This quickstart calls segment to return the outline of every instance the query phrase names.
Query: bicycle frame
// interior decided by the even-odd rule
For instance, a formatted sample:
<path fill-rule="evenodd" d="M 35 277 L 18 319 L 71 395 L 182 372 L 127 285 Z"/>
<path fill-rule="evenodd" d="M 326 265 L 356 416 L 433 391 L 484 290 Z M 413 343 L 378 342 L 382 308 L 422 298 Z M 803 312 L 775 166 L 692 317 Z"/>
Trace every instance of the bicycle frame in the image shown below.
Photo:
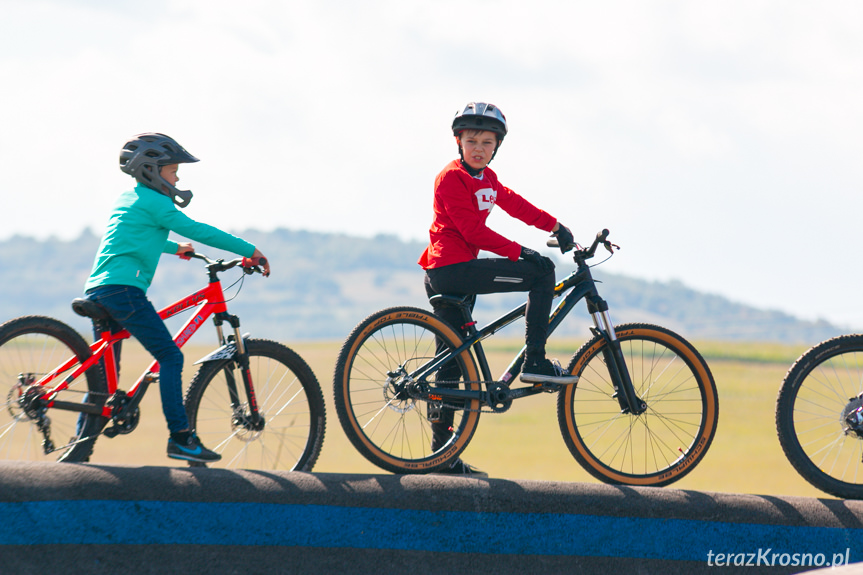
<path fill-rule="evenodd" d="M 635 393 L 621 350 L 614 327 L 608 313 L 608 306 L 598 293 L 589 266 L 582 261 L 578 261 L 578 268 L 554 287 L 554 298 L 563 297 L 549 317 L 548 335 L 552 334 L 580 300 L 585 299 L 588 311 L 594 322 L 592 333 L 601 335 L 609 344 L 602 351 L 618 392 L 622 386 L 623 393 L 618 393 L 617 398 L 622 410 L 638 415 L 646 410 L 646 404 Z M 456 349 L 439 353 L 430 361 L 408 375 L 415 381 L 427 382 L 427 378 L 464 351 L 472 348 L 486 385 L 499 382 L 509 385 L 520 372 L 524 360 L 525 346 L 520 351 L 497 380 L 493 379 L 481 342 L 526 314 L 526 302 L 481 329 L 477 330 L 464 308 L 467 332 L 462 344 Z M 453 389 L 434 386 L 434 395 L 454 399 L 476 399 L 478 393 L 482 402 L 489 403 L 488 392 L 481 392 Z M 507 390 L 505 401 L 561 388 L 557 384 L 535 384 L 528 387 Z"/>
<path fill-rule="evenodd" d="M 239 333 L 239 318 L 228 313 L 221 282 L 213 269 L 210 273 L 210 281 L 206 287 L 167 306 L 158 312 L 161 319 L 167 319 L 194 307 L 201 307 L 179 330 L 174 337 L 175 342 L 180 348 L 190 339 L 210 316 L 214 317 L 219 342 L 224 348 L 226 344 L 221 325 L 226 320 L 234 329 L 234 341 L 241 358 L 245 356 L 242 338 Z M 47 392 L 43 400 L 46 407 L 93 414 L 111 418 L 116 407 L 109 403 L 99 406 L 92 404 L 56 400 L 57 395 L 68 388 L 71 383 L 103 358 L 108 397 L 118 392 L 118 375 L 114 345 L 131 336 L 127 330 L 112 333 L 107 327 L 100 334 L 101 338 L 90 345 L 92 355 L 59 383 Z M 158 362 L 153 361 L 125 395 L 137 404 L 159 368 Z M 34 383 L 47 387 L 61 374 L 79 364 L 78 358 L 73 357 Z M 244 375 L 248 385 L 248 365 L 243 365 Z M 254 391 L 249 394 L 250 401 L 254 402 Z M 214 359 L 215 351 L 205 359 Z M 257 406 L 253 406 L 253 413 L 257 413 Z"/>

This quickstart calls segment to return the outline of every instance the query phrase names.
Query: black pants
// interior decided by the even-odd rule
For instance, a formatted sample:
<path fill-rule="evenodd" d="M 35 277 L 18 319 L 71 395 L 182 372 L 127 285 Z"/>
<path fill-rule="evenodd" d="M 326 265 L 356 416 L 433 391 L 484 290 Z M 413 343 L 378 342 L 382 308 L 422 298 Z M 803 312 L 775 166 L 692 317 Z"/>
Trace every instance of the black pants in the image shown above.
<path fill-rule="evenodd" d="M 439 294 L 463 295 L 472 294 L 484 294 L 508 292 L 529 292 L 526 314 L 526 345 L 544 350 L 547 333 L 548 319 L 552 304 L 555 279 L 553 271 L 545 272 L 537 265 L 523 260 L 513 261 L 503 258 L 477 259 L 470 261 L 426 270 L 425 287 L 428 297 Z M 450 306 L 434 306 L 434 314 L 458 329 L 464 324 L 458 310 Z"/>
<path fill-rule="evenodd" d="M 526 346 L 532 353 L 543 354 L 547 335 L 548 320 L 553 299 L 555 276 L 553 271 L 545 272 L 538 265 L 521 260 L 513 261 L 503 258 L 479 259 L 426 270 L 425 289 L 429 297 L 439 294 L 460 295 L 528 291 L 528 300 L 526 314 Z M 432 423 L 433 438 L 432 449 L 438 449 L 450 438 L 454 417 L 453 409 L 442 409 L 440 421 Z M 452 306 L 433 304 L 434 313 L 464 335 L 464 320 L 459 309 Z M 458 380 L 461 375 L 457 365 L 453 363 L 437 372 L 436 379 L 440 381 Z M 444 346 L 439 343 L 439 350 Z"/>

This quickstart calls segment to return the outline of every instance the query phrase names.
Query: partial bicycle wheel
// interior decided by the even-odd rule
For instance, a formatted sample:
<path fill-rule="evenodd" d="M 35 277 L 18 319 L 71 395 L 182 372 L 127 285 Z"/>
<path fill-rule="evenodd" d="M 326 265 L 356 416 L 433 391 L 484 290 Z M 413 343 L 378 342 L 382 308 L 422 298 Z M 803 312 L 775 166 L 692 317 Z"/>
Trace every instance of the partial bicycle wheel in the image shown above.
<path fill-rule="evenodd" d="M 393 473 L 428 473 L 441 468 L 460 454 L 469 443 L 478 425 L 480 404 L 478 399 L 434 405 L 418 397 L 417 392 L 414 372 L 435 358 L 438 340 L 452 350 L 461 344 L 461 339 L 454 329 L 431 313 L 418 308 L 397 307 L 383 310 L 368 317 L 355 328 L 343 345 L 336 364 L 334 379 L 334 395 L 337 412 L 343 429 L 355 448 L 372 463 Z M 478 373 L 472 355 L 465 351 L 454 359 L 461 377 L 447 386 L 476 391 L 480 389 Z M 445 426 L 449 431 L 443 440 L 433 440 L 435 424 L 440 426 L 443 418 L 449 418 Z M 429 383 L 436 383 L 432 373 Z"/>
<path fill-rule="evenodd" d="M 0 390 L 4 407 L 0 411 L 0 460 L 10 460 L 79 462 L 88 460 L 93 450 L 95 440 L 107 419 L 101 416 L 82 414 L 72 411 L 45 408 L 38 399 L 48 390 L 37 384 L 38 380 L 72 358 L 77 358 L 78 362 L 59 374 L 49 386 L 54 387 L 92 354 L 88 344 L 73 328 L 55 319 L 41 316 L 27 316 L 8 321 L 0 326 Z M 79 403 L 84 401 L 101 406 L 106 402 L 107 386 L 101 369 L 97 364 L 71 383 L 68 389 L 60 393 L 56 399 Z M 54 452 L 45 453 L 46 441 L 53 443 Z"/>
<path fill-rule="evenodd" d="M 845 335 L 823 342 L 815 346 L 799 357 L 786 374 L 777 399 L 776 422 L 779 441 L 788 459 L 801 476 L 818 489 L 842 498 L 863 499 L 863 419 L 862 415 L 863 399 L 863 335 Z"/>
<path fill-rule="evenodd" d="M 639 415 L 623 413 L 615 396 L 615 387 L 606 364 L 604 351 L 608 351 L 608 343 L 599 335 L 586 343 L 573 357 L 569 367 L 570 372 L 579 376 L 578 382 L 563 389 L 558 396 L 558 415 L 560 427 L 569 450 L 580 464 L 594 477 L 606 483 L 648 486 L 663 486 L 678 480 L 692 470 L 704 457 L 714 437 L 718 421 L 718 395 L 711 372 L 700 354 L 682 337 L 662 327 L 646 324 L 625 324 L 615 328 L 636 394 L 647 403 L 647 410 Z"/>
<path fill-rule="evenodd" d="M 311 471 L 320 453 L 325 433 L 325 409 L 322 391 L 312 370 L 302 358 L 286 346 L 270 340 L 251 339 L 244 342 L 248 351 L 255 398 L 263 423 L 255 424 L 250 417 L 249 403 L 239 365 L 231 359 L 218 359 L 205 362 L 194 377 L 186 396 L 186 408 L 190 423 L 206 447 L 222 455 L 222 460 L 213 465 L 233 468 Z M 232 398 L 232 390 L 236 391 L 238 397 Z"/>

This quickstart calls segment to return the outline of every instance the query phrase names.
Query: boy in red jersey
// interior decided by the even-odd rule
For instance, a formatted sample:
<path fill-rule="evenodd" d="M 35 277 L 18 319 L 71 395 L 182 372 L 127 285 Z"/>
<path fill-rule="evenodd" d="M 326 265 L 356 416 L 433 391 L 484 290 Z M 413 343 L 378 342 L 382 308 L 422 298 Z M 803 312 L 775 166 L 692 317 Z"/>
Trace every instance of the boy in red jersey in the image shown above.
<path fill-rule="evenodd" d="M 530 383 L 573 384 L 577 379 L 564 371 L 557 362 L 545 358 L 548 319 L 551 308 L 555 278 L 553 261 L 500 235 L 486 226 L 486 221 L 495 204 L 511 216 L 556 236 L 562 247 L 574 243 L 571 232 L 550 215 L 499 183 L 496 174 L 488 167 L 507 133 L 506 117 L 495 105 L 472 101 L 452 121 L 452 129 L 458 145 L 460 158 L 449 163 L 436 177 L 433 203 L 434 219 L 429 231 L 430 243 L 418 262 L 426 271 L 425 287 L 429 297 L 439 294 L 466 295 L 519 291 L 528 291 L 526 318 L 526 348 L 521 380 Z M 453 411 L 444 409 L 440 422 L 433 423 L 433 449 L 445 443 L 451 434 Z M 463 322 L 459 310 L 450 306 L 434 304 L 434 313 L 458 329 Z M 459 459 L 449 472 L 454 473 L 477 473 Z M 436 375 L 439 380 L 458 379 L 457 366 Z M 477 259 L 480 250 L 485 250 L 503 257 Z"/>

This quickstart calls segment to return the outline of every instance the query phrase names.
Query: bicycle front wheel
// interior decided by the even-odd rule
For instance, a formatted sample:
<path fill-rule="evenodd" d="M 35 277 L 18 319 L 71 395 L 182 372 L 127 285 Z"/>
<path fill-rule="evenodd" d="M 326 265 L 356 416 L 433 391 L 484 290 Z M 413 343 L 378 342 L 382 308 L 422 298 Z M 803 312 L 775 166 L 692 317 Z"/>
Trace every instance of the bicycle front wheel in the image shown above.
<path fill-rule="evenodd" d="M 320 453 L 325 433 L 325 409 L 322 391 L 312 370 L 302 358 L 286 346 L 270 340 L 251 339 L 245 342 L 250 364 L 250 372 L 260 419 L 256 420 L 252 415 L 239 364 L 231 358 L 205 362 L 192 380 L 185 402 L 190 424 L 205 445 L 223 456 L 216 465 L 234 468 L 311 471 Z"/>
<path fill-rule="evenodd" d="M 107 421 L 105 417 L 45 407 L 35 400 L 49 389 L 37 385 L 36 381 L 74 357 L 79 362 L 53 380 L 51 387 L 57 385 L 82 362 L 91 356 L 91 350 L 81 335 L 69 326 L 55 319 L 41 316 L 26 316 L 9 321 L 0 326 L 0 388 L 3 404 L 0 414 L 0 460 L 10 460 L 82 462 L 89 459 L 99 432 Z M 59 394 L 58 399 L 80 403 L 84 401 L 101 406 L 107 399 L 107 386 L 101 369 L 97 363 L 82 376 L 70 383 L 69 388 Z"/>
<path fill-rule="evenodd" d="M 863 404 L 863 335 L 847 335 L 831 339 L 815 346 L 799 357 L 786 374 L 777 399 L 776 422 L 779 441 L 788 459 L 801 476 L 818 489 L 842 498 L 863 499 L 863 437 L 845 419 Z"/>
<path fill-rule="evenodd" d="M 334 379 L 334 398 L 341 425 L 354 447 L 371 462 L 383 469 L 396 473 L 428 473 L 441 468 L 460 454 L 469 443 L 478 425 L 480 403 L 478 399 L 448 402 L 450 406 L 435 406 L 420 398 L 410 388 L 415 382 L 410 374 L 434 359 L 439 341 L 450 350 L 462 345 L 461 339 L 454 329 L 431 313 L 417 308 L 398 307 L 383 310 L 368 317 L 355 328 L 343 345 L 336 364 Z M 476 366 L 470 353 L 465 351 L 454 358 L 460 374 L 442 385 L 476 391 L 480 389 Z M 441 438 L 442 432 L 434 427 L 444 427 L 446 437 Z"/>
<path fill-rule="evenodd" d="M 682 337 L 662 327 L 646 324 L 624 324 L 615 329 L 636 394 L 647 403 L 647 410 L 639 415 L 622 413 L 616 395 L 616 388 L 605 362 L 608 344 L 600 335 L 585 343 L 573 357 L 569 367 L 570 373 L 580 376 L 578 382 L 563 389 L 558 396 L 558 415 L 560 427 L 569 450 L 580 464 L 593 476 L 606 483 L 646 486 L 663 486 L 678 480 L 692 470 L 704 457 L 714 437 L 718 420 L 718 395 L 711 372 L 700 354 Z"/>

